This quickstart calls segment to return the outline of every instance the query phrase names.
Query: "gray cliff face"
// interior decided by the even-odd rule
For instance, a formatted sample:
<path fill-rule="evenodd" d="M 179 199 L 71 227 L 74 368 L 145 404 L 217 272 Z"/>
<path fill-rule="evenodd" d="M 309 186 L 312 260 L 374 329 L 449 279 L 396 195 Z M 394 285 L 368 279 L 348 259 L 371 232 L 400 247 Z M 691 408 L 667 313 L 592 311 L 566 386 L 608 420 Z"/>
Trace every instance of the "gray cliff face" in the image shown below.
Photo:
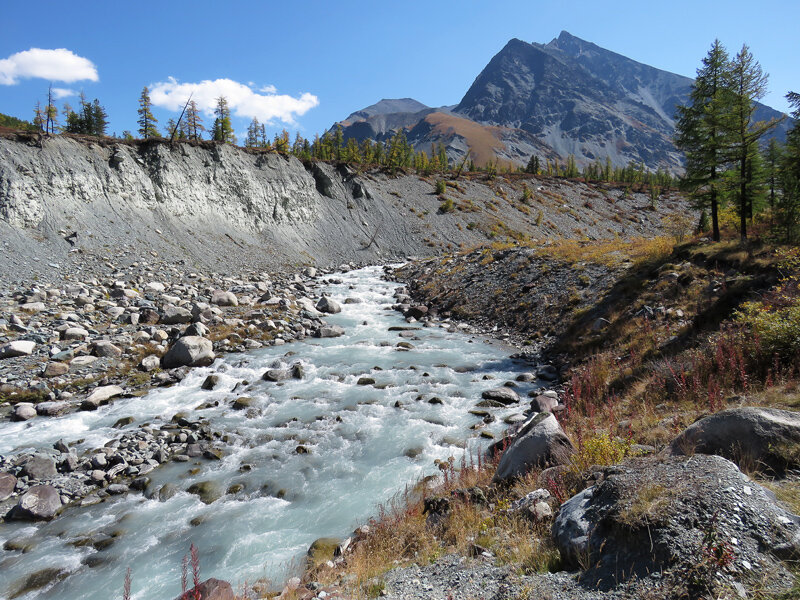
<path fill-rule="evenodd" d="M 108 147 L 57 137 L 45 140 L 42 147 L 0 139 L 0 217 L 9 224 L 19 228 L 31 228 L 49 225 L 63 227 L 91 227 L 92 221 L 121 210 L 152 215 L 168 215 L 190 226 L 217 222 L 257 234 L 275 223 L 312 221 L 317 198 L 314 179 L 296 159 L 251 155 L 226 146 L 216 146 L 211 149 L 183 144 L 171 148 L 165 144 L 150 144 L 139 148 L 122 144 Z"/>
<path fill-rule="evenodd" d="M 464 180 L 446 192 L 456 210 L 440 211 L 442 200 L 435 192 L 435 179 L 409 175 L 390 176 L 379 171 L 357 172 L 347 166 L 317 162 L 305 164 L 295 158 L 206 142 L 200 145 L 155 141 L 128 143 L 61 136 L 6 133 L 0 136 L 0 264 L 0 280 L 42 280 L 77 274 L 95 262 L 161 264 L 227 273 L 279 269 L 300 264 L 335 267 L 343 263 L 371 264 L 476 246 L 507 230 L 529 238 L 652 234 L 660 229 L 660 215 L 647 211 L 633 224 L 614 215 L 627 200 L 604 211 L 584 207 L 597 192 L 582 184 L 563 182 L 527 182 L 534 186 L 545 185 L 574 204 L 575 212 L 565 213 L 559 205 L 541 202 L 541 215 L 520 203 L 522 183 L 500 178 L 496 181 Z M 645 200 L 633 198 L 629 211 L 648 204 Z"/>

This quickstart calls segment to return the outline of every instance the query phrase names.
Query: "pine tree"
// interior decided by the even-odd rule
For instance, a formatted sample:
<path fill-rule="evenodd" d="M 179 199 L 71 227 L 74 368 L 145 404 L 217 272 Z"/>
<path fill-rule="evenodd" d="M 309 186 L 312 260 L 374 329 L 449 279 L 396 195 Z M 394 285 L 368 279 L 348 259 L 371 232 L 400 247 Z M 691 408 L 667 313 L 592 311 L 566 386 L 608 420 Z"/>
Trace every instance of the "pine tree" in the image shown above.
<path fill-rule="evenodd" d="M 719 217 L 721 179 L 727 158 L 726 153 L 730 144 L 725 122 L 730 110 L 730 95 L 726 85 L 730 62 L 727 53 L 719 40 L 715 40 L 709 52 L 703 61 L 689 95 L 690 105 L 678 106 L 675 145 L 686 154 L 686 170 L 681 185 L 690 195 L 697 209 L 711 208 L 712 236 L 715 242 L 720 240 Z"/>
<path fill-rule="evenodd" d="M 212 129 L 212 140 L 235 144 L 236 138 L 233 132 L 230 109 L 227 100 L 224 96 L 220 96 L 217 100 L 217 105 L 214 111 L 216 117 Z"/>
<path fill-rule="evenodd" d="M 191 100 L 187 108 L 186 115 L 187 133 L 189 140 L 198 141 L 202 139 L 202 132 L 206 131 L 206 130 L 202 123 L 203 121 L 195 101 Z"/>
<path fill-rule="evenodd" d="M 141 138 L 145 139 L 153 137 L 158 137 L 158 132 L 155 124 L 158 122 L 151 112 L 151 102 L 147 85 L 142 90 L 139 100 L 139 108 L 137 112 L 139 116 L 137 123 L 139 126 L 138 132 Z"/>
<path fill-rule="evenodd" d="M 753 218 L 754 206 L 758 200 L 762 183 L 759 179 L 760 171 L 760 155 L 758 149 L 758 142 L 762 136 L 777 125 L 778 121 L 774 120 L 767 123 L 754 123 L 755 102 L 766 94 L 767 75 L 763 72 L 760 65 L 745 44 L 731 63 L 726 78 L 731 100 L 731 109 L 728 118 L 724 121 L 730 141 L 730 157 L 734 165 L 729 176 L 732 186 L 732 196 L 735 201 L 740 219 L 740 235 L 742 240 L 747 240 L 747 220 Z"/>

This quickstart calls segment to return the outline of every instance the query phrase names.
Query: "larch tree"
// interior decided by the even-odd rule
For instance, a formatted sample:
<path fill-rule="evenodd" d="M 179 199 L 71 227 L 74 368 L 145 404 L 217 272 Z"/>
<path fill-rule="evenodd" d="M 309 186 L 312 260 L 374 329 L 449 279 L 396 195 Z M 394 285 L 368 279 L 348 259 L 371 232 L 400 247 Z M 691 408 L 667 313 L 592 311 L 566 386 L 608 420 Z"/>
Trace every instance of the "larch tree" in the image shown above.
<path fill-rule="evenodd" d="M 41 107 L 41 103 L 37 100 L 34 110 L 34 115 L 33 124 L 37 130 L 44 132 L 45 121 L 44 112 Z"/>
<path fill-rule="evenodd" d="M 730 63 L 727 53 L 719 40 L 715 40 L 703 61 L 689 95 L 690 105 L 678 106 L 675 145 L 686 154 L 686 170 L 680 186 L 690 194 L 696 209 L 711 209 L 712 235 L 715 242 L 720 240 L 719 221 L 719 211 L 721 199 L 722 177 L 728 157 L 729 139 L 729 129 L 725 127 L 731 108 L 730 92 L 727 86 Z"/>
<path fill-rule="evenodd" d="M 44 112 L 45 120 L 45 132 L 54 133 L 56 132 L 58 111 L 53 102 L 52 91 L 52 85 L 48 89 L 48 102 Z"/>
<path fill-rule="evenodd" d="M 216 116 L 212 129 L 212 140 L 235 144 L 236 140 L 231 121 L 231 114 L 227 99 L 221 95 L 217 100 L 217 104 L 214 112 Z"/>
<path fill-rule="evenodd" d="M 780 162 L 779 174 L 780 194 L 776 195 L 776 217 L 775 226 L 782 239 L 789 243 L 797 243 L 800 239 L 800 93 L 790 92 L 785 96 L 794 109 L 791 114 L 794 120 L 794 124 L 787 134 Z"/>
<path fill-rule="evenodd" d="M 734 166 L 730 173 L 731 190 L 740 218 L 740 235 L 742 240 L 747 240 L 747 221 L 752 219 L 755 205 L 763 190 L 763 178 L 759 176 L 760 167 L 759 141 L 766 133 L 777 125 L 779 120 L 775 119 L 768 122 L 754 122 L 753 117 L 756 107 L 756 102 L 766 94 L 768 77 L 745 44 L 730 64 L 726 77 L 726 84 L 729 89 L 730 103 L 730 110 L 724 122 L 730 142 L 730 159 Z"/>
<path fill-rule="evenodd" d="M 193 100 L 188 103 L 186 114 L 187 134 L 189 139 L 195 141 L 202 139 L 202 133 L 206 130 L 202 123 L 204 123 L 198 108 L 196 102 Z"/>
<path fill-rule="evenodd" d="M 139 108 L 137 112 L 139 116 L 137 123 L 139 126 L 138 132 L 141 138 L 145 139 L 159 136 L 156 126 L 157 120 L 152 113 L 151 108 L 152 104 L 150 99 L 148 87 L 144 86 L 139 99 Z"/>

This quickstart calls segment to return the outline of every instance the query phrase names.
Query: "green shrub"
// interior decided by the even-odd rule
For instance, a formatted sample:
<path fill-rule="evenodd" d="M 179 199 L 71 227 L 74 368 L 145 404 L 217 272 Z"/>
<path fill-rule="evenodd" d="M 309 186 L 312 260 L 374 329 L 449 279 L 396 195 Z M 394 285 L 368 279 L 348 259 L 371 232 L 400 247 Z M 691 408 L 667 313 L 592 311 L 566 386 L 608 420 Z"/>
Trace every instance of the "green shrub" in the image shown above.
<path fill-rule="evenodd" d="M 621 441 L 610 438 L 608 434 L 604 433 L 587 439 L 570 458 L 569 470 L 579 475 L 586 473 L 594 465 L 612 465 L 621 462 L 630 453 L 631 441 Z"/>
<path fill-rule="evenodd" d="M 762 351 L 769 355 L 776 354 L 784 358 L 790 358 L 800 353 L 800 302 L 792 305 L 774 310 L 769 310 L 760 303 L 754 302 L 743 303 L 740 310 L 736 314 L 736 320 L 746 326 L 760 342 Z"/>
<path fill-rule="evenodd" d="M 438 209 L 442 213 L 446 213 L 454 211 L 454 204 L 451 198 L 445 198 Z"/>
<path fill-rule="evenodd" d="M 436 193 L 437 195 L 441 195 L 445 193 L 447 188 L 447 184 L 445 180 L 440 179 L 436 181 Z"/>

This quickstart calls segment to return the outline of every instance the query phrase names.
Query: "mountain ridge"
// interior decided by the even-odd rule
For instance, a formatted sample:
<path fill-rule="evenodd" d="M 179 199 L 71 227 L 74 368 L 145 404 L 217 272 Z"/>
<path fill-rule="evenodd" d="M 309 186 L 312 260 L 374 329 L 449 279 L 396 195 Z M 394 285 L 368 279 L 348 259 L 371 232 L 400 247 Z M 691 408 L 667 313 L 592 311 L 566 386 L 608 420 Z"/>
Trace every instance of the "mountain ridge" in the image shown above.
<path fill-rule="evenodd" d="M 333 126 L 342 126 L 345 139 L 385 141 L 402 129 L 416 149 L 430 152 L 435 145 L 444 143 L 450 160 L 459 161 L 472 145 L 472 140 L 498 138 L 501 142 L 491 159 L 482 152 L 478 164 L 491 160 L 523 166 L 534 153 L 544 159 L 564 161 L 572 154 L 579 166 L 609 159 L 616 167 L 639 162 L 652 170 L 683 171 L 683 156 L 673 145 L 676 106 L 687 102 L 693 79 L 636 61 L 562 30 L 559 36 L 544 44 L 512 38 L 491 58 L 456 105 L 436 108 L 427 107 L 415 113 L 407 109 L 425 105 L 409 98 L 386 99 L 354 113 Z M 429 115 L 445 112 L 456 126 L 444 136 L 441 128 L 431 127 Z M 764 105 L 757 104 L 756 120 L 780 118 L 782 113 Z M 776 128 L 773 135 L 782 139 L 791 122 L 787 119 Z M 390 112 L 394 106 L 402 107 L 403 111 Z"/>

